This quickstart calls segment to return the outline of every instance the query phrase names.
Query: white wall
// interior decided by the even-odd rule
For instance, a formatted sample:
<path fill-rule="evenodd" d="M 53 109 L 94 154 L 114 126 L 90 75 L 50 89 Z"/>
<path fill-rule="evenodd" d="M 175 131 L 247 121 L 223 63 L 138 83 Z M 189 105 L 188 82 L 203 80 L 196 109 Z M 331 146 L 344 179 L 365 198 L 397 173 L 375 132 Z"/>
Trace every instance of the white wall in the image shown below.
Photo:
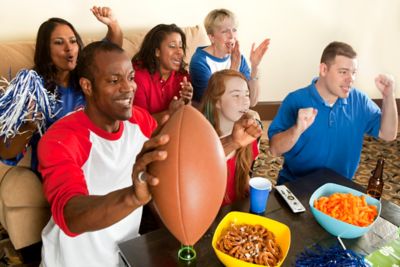
<path fill-rule="evenodd" d="M 360 66 L 356 86 L 364 90 L 371 98 L 381 98 L 380 94 L 375 87 L 373 80 L 374 76 L 381 72 L 392 73 L 399 82 L 400 58 L 400 1 L 396 0 L 204 0 L 200 1 L 182 0 L 121 0 L 105 1 L 83 0 L 58 1 L 50 0 L 20 0 L 16 1 L 0 0 L 1 11 L 0 20 L 0 42 L 34 39 L 39 25 L 49 17 L 57 16 L 69 20 L 82 35 L 88 32 L 105 32 L 104 26 L 98 23 L 89 10 L 92 5 L 107 5 L 112 7 L 123 29 L 135 27 L 150 28 L 159 23 L 175 23 L 180 26 L 202 25 L 204 16 L 212 9 L 223 7 L 235 12 L 239 21 L 239 36 L 243 53 L 248 57 L 252 41 L 258 43 L 266 37 L 271 38 L 270 48 L 261 64 L 260 80 L 263 85 L 260 101 L 280 101 L 291 91 L 309 84 L 312 78 L 318 74 L 319 61 L 323 48 L 333 40 L 348 42 L 355 48 L 359 55 Z M 400 96 L 398 88 L 396 95 Z"/>

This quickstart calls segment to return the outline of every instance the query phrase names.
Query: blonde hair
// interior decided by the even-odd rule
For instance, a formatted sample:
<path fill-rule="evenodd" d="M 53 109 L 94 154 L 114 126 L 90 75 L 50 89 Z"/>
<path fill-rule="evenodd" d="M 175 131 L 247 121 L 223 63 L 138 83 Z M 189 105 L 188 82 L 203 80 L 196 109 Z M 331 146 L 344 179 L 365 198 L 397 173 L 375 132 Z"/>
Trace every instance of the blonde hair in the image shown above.
<path fill-rule="evenodd" d="M 227 18 L 231 19 L 236 26 L 237 26 L 237 22 L 236 17 L 234 13 L 226 9 L 215 9 L 208 13 L 208 14 L 204 20 L 204 26 L 207 33 L 208 34 L 213 34 L 215 28 L 222 23 L 223 20 Z"/>
<path fill-rule="evenodd" d="M 216 72 L 212 75 L 208 83 L 208 86 L 202 99 L 199 109 L 211 123 L 220 137 L 222 134 L 220 127 L 218 112 L 215 107 L 217 103 L 225 92 L 227 88 L 226 89 L 225 81 L 230 78 L 237 77 L 243 79 L 249 87 L 246 77 L 241 73 L 237 71 L 229 69 L 224 69 Z M 248 193 L 248 180 L 253 160 L 253 143 L 241 148 L 236 151 L 235 181 L 235 186 L 236 196 L 241 199 L 246 197 Z M 227 195 L 225 195 L 225 199 L 227 200 Z"/>

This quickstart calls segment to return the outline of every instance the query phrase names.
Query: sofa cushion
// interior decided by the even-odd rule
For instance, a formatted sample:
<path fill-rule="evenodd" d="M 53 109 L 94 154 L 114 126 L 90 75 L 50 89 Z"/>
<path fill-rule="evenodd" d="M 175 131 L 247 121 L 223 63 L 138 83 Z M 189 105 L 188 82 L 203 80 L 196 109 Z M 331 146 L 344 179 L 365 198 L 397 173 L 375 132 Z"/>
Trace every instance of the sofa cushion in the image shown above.
<path fill-rule="evenodd" d="M 10 80 L 10 77 L 14 77 L 19 70 L 23 68 L 32 68 L 33 66 L 34 51 L 35 41 L 28 41 L 26 42 L 20 42 L 0 43 L 0 76 Z"/>

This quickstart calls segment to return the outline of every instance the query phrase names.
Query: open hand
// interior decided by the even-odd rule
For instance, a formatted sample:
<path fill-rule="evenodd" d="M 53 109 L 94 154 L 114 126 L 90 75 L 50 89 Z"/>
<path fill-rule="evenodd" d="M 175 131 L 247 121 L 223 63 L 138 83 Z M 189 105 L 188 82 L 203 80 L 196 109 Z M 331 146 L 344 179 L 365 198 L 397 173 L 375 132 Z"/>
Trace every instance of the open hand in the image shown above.
<path fill-rule="evenodd" d="M 234 70 L 239 71 L 240 66 L 241 62 L 241 55 L 239 42 L 237 39 L 234 45 L 234 46 L 231 51 L 231 65 L 230 69 Z"/>
<path fill-rule="evenodd" d="M 253 43 L 251 48 L 250 55 L 250 61 L 252 68 L 257 68 L 260 63 L 265 53 L 268 49 L 269 43 L 270 43 L 270 39 L 265 39 L 257 48 L 253 48 L 255 47 L 255 43 Z"/>
<path fill-rule="evenodd" d="M 191 102 L 193 95 L 193 88 L 190 82 L 188 81 L 186 76 L 185 76 L 180 84 L 181 86 L 181 90 L 179 91 L 180 97 L 183 101 L 185 104 L 189 104 Z"/>

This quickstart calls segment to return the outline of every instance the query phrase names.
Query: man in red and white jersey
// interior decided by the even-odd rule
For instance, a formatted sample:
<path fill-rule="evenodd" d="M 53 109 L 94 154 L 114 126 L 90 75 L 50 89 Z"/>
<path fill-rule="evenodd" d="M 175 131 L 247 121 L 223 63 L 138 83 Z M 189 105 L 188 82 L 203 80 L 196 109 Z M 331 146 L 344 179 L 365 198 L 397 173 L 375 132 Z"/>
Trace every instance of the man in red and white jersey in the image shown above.
<path fill-rule="evenodd" d="M 42 232 L 43 247 L 42 252 L 42 266 L 118 266 L 118 243 L 137 236 L 142 213 L 142 206 L 150 201 L 149 186 L 156 186 L 160 180 L 146 171 L 146 166 L 155 161 L 164 160 L 168 153 L 158 148 L 169 141 L 169 135 L 153 136 L 157 123 L 148 112 L 138 107 L 131 108 L 136 88 L 134 73 L 130 59 L 120 47 L 109 42 L 95 42 L 85 47 L 81 54 L 77 67 L 80 84 L 86 99 L 86 107 L 67 116 L 55 123 L 42 138 L 39 144 L 39 170 L 43 177 L 44 193 L 51 206 L 52 217 Z M 243 118 L 236 126 L 232 135 L 222 140 L 226 153 L 248 144 L 262 134 L 255 120 Z"/>

